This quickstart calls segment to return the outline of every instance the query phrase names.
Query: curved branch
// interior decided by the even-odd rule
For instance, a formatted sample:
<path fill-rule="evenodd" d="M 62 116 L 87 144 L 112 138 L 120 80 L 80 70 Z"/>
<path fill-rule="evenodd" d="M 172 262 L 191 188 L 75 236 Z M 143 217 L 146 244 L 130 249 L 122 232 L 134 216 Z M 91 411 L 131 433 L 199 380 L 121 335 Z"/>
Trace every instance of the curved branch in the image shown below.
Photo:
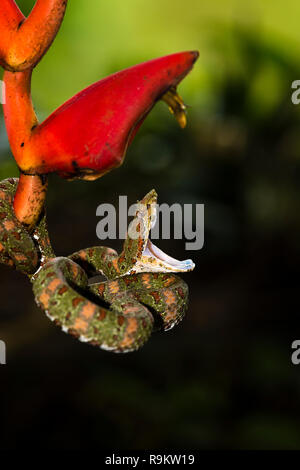
<path fill-rule="evenodd" d="M 3 78 L 5 85 L 5 104 L 3 104 L 3 109 L 7 132 L 10 145 L 13 155 L 19 167 L 20 167 L 23 162 L 24 148 L 29 140 L 33 129 L 39 124 L 34 110 L 31 98 L 31 80 L 32 70 L 26 70 L 28 71 L 14 73 L 5 71 Z"/>
<path fill-rule="evenodd" d="M 38 125 L 38 121 L 33 106 L 31 98 L 31 80 L 32 70 L 14 73 L 10 72 L 4 72 L 5 94 L 4 115 L 10 146 L 16 162 L 20 166 L 24 157 L 24 150 L 27 146 L 34 128 Z M 15 214 L 19 221 L 26 225 L 31 230 L 37 222 L 45 201 L 47 186 L 47 178 L 33 175 L 29 176 L 21 173 L 14 200 L 14 206 Z"/>
<path fill-rule="evenodd" d="M 67 0 L 37 0 L 35 5 L 27 19 L 22 14 L 13 0 L 1 0 L 0 25 L 1 34 L 0 41 L 0 63 L 6 70 L 15 71 L 23 71 L 30 68 L 34 68 L 46 52 L 52 43 L 59 29 L 62 22 L 67 4 Z"/>
<path fill-rule="evenodd" d="M 164 99 L 181 125 L 185 124 L 185 106 L 176 92 L 176 87 L 192 68 L 198 57 L 198 51 L 187 51 L 155 59 L 126 69 L 97 82 L 73 97 L 48 117 L 43 123 L 39 125 L 33 107 L 30 94 L 31 70 L 20 72 L 5 72 L 4 77 L 6 102 L 4 106 L 4 114 L 10 145 L 17 164 L 23 174 L 20 179 L 14 207 L 19 220 L 28 225 L 34 225 L 42 208 L 45 191 L 45 175 L 54 171 L 65 178 L 80 178 L 88 180 L 96 179 L 122 163 L 128 146 L 144 119 L 158 100 Z"/>

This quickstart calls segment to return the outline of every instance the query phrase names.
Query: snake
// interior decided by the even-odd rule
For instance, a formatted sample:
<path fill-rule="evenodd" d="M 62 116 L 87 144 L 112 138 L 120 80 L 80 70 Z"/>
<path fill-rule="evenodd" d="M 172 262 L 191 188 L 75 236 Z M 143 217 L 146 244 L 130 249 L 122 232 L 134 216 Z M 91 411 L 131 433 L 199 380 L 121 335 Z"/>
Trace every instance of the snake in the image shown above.
<path fill-rule="evenodd" d="M 128 228 L 127 236 L 120 254 L 110 247 L 97 246 L 80 250 L 66 257 L 56 257 L 50 242 L 44 210 L 32 234 L 17 220 L 13 208 L 13 200 L 18 182 L 18 178 L 8 178 L 0 183 L 0 262 L 13 267 L 27 275 L 31 282 L 36 303 L 54 323 L 67 333 L 83 342 L 99 347 L 104 350 L 119 353 L 135 351 L 144 345 L 154 331 L 169 330 L 179 323 L 185 315 L 188 303 L 188 285 L 174 273 L 194 270 L 194 264 L 191 260 L 179 261 L 167 255 L 154 245 L 149 238 L 150 231 L 156 220 L 156 207 L 157 195 L 155 190 L 150 191 L 142 200 L 137 203 L 135 216 Z M 93 282 L 93 277 L 102 275 L 101 282 Z"/>

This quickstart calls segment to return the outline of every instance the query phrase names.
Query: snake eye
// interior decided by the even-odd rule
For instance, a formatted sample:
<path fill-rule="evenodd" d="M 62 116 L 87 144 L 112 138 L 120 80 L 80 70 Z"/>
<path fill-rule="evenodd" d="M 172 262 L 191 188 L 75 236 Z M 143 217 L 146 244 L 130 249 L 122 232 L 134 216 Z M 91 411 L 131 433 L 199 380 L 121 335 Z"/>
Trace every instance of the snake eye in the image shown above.
<path fill-rule="evenodd" d="M 127 267 L 126 264 L 122 263 L 120 266 L 120 270 L 123 271 L 125 271 Z"/>

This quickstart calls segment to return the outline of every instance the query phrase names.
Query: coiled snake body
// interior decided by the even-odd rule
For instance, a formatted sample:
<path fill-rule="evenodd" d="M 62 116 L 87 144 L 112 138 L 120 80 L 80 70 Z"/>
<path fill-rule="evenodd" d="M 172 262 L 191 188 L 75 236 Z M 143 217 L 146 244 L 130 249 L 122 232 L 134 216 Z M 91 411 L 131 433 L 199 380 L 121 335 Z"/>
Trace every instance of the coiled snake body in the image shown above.
<path fill-rule="evenodd" d="M 11 178 L 0 183 L 0 262 L 13 266 L 28 275 L 32 282 L 34 295 L 37 303 L 54 322 L 66 332 L 83 341 L 114 352 L 126 352 L 136 350 L 145 343 L 155 328 L 167 330 L 176 325 L 184 317 L 188 300 L 188 287 L 184 281 L 172 273 L 192 270 L 194 266 L 191 260 L 180 262 L 166 255 L 153 245 L 149 239 L 149 232 L 155 221 L 155 206 L 157 195 L 153 189 L 137 206 L 136 216 L 129 226 L 128 235 L 120 255 L 110 248 L 100 246 L 82 250 L 68 257 L 56 257 L 50 243 L 44 214 L 32 235 L 28 233 L 24 227 L 15 217 L 12 204 L 18 179 Z M 105 276 L 106 280 L 99 283 L 89 284 L 89 277 L 99 273 Z"/>

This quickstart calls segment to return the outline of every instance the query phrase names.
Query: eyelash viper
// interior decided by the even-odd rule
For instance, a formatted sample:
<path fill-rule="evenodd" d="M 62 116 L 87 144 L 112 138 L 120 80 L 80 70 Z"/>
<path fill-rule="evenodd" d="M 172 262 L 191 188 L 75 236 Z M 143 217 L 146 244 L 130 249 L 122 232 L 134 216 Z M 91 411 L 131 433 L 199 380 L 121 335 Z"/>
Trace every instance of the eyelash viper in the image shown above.
<path fill-rule="evenodd" d="M 182 320 L 186 312 L 188 300 L 188 288 L 185 282 L 173 273 L 192 270 L 194 266 L 191 260 L 180 262 L 166 255 L 149 241 L 149 233 L 155 222 L 155 205 L 157 196 L 154 190 L 147 194 L 137 206 L 136 216 L 129 226 L 128 235 L 120 255 L 110 248 L 99 246 L 82 250 L 67 257 L 56 257 L 51 246 L 46 225 L 45 213 L 31 235 L 15 217 L 12 204 L 18 180 L 11 178 L 0 182 L 0 262 L 14 267 L 30 277 L 36 302 L 49 318 L 66 332 L 83 341 L 109 351 L 120 352 L 129 352 L 137 349 L 145 343 L 155 329 L 169 330 Z M 104 275 L 106 280 L 100 283 L 90 284 L 89 277 L 98 274 Z"/>

